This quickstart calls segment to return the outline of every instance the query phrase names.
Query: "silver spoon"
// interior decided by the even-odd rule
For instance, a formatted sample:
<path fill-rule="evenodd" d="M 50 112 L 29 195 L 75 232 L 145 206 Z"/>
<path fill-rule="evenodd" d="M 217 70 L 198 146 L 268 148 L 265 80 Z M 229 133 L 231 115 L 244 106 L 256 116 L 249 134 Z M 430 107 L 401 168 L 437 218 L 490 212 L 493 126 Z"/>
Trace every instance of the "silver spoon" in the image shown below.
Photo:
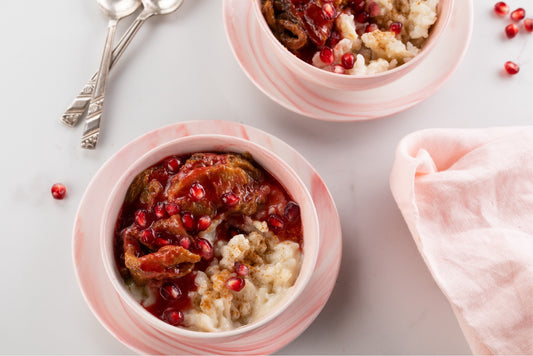
<path fill-rule="evenodd" d="M 94 149 L 98 141 L 99 133 L 99 127 L 103 111 L 105 90 L 107 77 L 111 62 L 112 56 L 112 46 L 117 24 L 120 19 L 131 14 L 137 9 L 140 4 L 140 0 L 97 0 L 99 7 L 109 19 L 105 45 L 94 89 L 89 105 L 89 110 L 83 134 L 81 146 L 88 149 Z"/>
<path fill-rule="evenodd" d="M 146 20 L 155 15 L 164 15 L 169 14 L 175 11 L 183 4 L 184 0 L 141 0 L 143 5 L 142 11 L 121 38 L 113 51 L 113 57 L 111 61 L 110 70 L 121 56 L 141 26 Z M 95 85 L 98 72 L 97 71 L 87 83 L 61 118 L 60 122 L 70 127 L 74 127 L 81 119 L 84 115 L 89 104 Z"/>

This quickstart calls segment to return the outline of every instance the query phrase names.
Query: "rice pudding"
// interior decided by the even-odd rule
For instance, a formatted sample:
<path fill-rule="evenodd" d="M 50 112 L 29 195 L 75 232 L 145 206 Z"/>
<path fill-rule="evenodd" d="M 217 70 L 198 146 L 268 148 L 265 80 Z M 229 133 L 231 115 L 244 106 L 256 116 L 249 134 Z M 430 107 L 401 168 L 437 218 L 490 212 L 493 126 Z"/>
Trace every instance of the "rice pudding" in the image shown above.
<path fill-rule="evenodd" d="M 299 275 L 302 258 L 303 234 L 299 207 L 276 179 L 253 161 L 252 157 L 231 153 L 196 153 L 188 155 L 169 157 L 140 173 L 133 181 L 128 190 L 115 227 L 114 246 L 115 261 L 123 279 L 136 300 L 153 315 L 169 324 L 193 330 L 210 332 L 231 330 L 258 320 L 272 309 L 290 290 Z"/>
<path fill-rule="evenodd" d="M 334 73 L 353 75 L 370 75 L 380 73 L 400 66 L 415 57 L 424 46 L 437 19 L 437 8 L 440 0 L 262 0 L 262 12 L 271 30 L 281 43 L 296 56 L 314 66 Z"/>

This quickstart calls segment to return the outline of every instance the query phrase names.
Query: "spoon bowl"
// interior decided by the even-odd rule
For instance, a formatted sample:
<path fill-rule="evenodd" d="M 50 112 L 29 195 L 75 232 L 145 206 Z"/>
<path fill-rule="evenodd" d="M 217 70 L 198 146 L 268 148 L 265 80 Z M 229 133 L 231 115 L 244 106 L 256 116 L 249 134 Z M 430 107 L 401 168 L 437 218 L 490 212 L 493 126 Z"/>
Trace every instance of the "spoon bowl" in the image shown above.
<path fill-rule="evenodd" d="M 162 15 L 169 14 L 177 10 L 183 4 L 184 0 L 142 0 L 142 3 L 145 9 L 147 9 L 154 15 Z"/>
<path fill-rule="evenodd" d="M 118 20 L 131 14 L 140 6 L 141 2 L 140 0 L 97 0 L 97 3 L 101 10 L 107 16 L 112 19 Z"/>

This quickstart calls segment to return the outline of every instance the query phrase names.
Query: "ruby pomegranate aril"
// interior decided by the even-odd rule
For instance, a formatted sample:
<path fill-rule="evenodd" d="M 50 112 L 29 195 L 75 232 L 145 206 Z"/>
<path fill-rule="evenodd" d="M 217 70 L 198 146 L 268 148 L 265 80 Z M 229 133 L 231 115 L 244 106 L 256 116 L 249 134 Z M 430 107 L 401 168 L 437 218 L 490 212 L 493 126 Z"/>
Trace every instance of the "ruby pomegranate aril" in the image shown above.
<path fill-rule="evenodd" d="M 358 13 L 356 17 L 356 21 L 360 23 L 366 23 L 368 21 L 369 15 L 368 13 L 363 11 L 364 12 Z"/>
<path fill-rule="evenodd" d="M 51 188 L 51 193 L 54 199 L 61 200 L 66 196 L 66 188 L 63 184 L 59 183 L 55 183 L 57 184 L 53 184 Z"/>
<path fill-rule="evenodd" d="M 275 230 L 279 230 L 283 229 L 284 225 L 284 223 L 281 217 L 280 217 L 277 215 L 273 214 L 268 217 L 267 222 L 268 225 Z"/>
<path fill-rule="evenodd" d="M 242 290 L 244 288 L 245 284 L 245 280 L 241 278 L 237 277 L 232 277 L 228 279 L 225 284 L 228 289 L 232 290 L 237 292 Z"/>
<path fill-rule="evenodd" d="M 238 204 L 240 199 L 238 196 L 231 192 L 230 192 L 222 195 L 221 199 L 223 203 L 227 206 L 232 207 Z"/>
<path fill-rule="evenodd" d="M 196 200 L 200 200 L 204 198 L 205 196 L 205 191 L 202 185 L 198 183 L 193 183 L 190 188 L 189 194 L 191 198 L 195 199 Z"/>
<path fill-rule="evenodd" d="M 249 274 L 249 268 L 247 265 L 237 262 L 235 262 L 234 266 L 234 270 L 237 275 L 241 276 L 245 276 Z"/>
<path fill-rule="evenodd" d="M 389 26 L 389 30 L 397 35 L 401 33 L 402 29 L 403 26 L 401 22 L 392 22 Z"/>
<path fill-rule="evenodd" d="M 189 237 L 185 236 L 180 239 L 179 244 L 180 246 L 188 250 L 190 249 L 191 245 L 191 241 Z"/>
<path fill-rule="evenodd" d="M 210 227 L 211 223 L 211 219 L 208 215 L 204 215 L 199 218 L 197 222 L 197 229 L 198 231 L 202 231 L 206 230 Z"/>
<path fill-rule="evenodd" d="M 341 58 L 341 60 L 342 64 L 345 69 L 351 69 L 354 67 L 355 61 L 355 57 L 353 53 L 345 53 Z M 287 208 L 284 210 L 287 211 Z M 290 202 L 289 204 L 286 206 L 289 206 Z"/>
<path fill-rule="evenodd" d="M 365 29 L 365 32 L 368 33 L 378 30 L 378 28 L 377 24 L 373 23 L 371 23 L 367 25 Z"/>
<path fill-rule="evenodd" d="M 345 74 L 345 69 L 342 65 L 338 64 L 337 64 L 332 67 L 332 71 L 337 74 Z"/>
<path fill-rule="evenodd" d="M 334 7 L 331 3 L 325 3 L 322 7 L 322 11 L 325 18 L 328 20 L 334 19 L 336 15 L 336 11 Z"/>
<path fill-rule="evenodd" d="M 326 43 L 327 46 L 332 48 L 340 42 L 341 38 L 341 36 L 339 32 L 335 30 L 333 30 L 330 35 Z"/>
<path fill-rule="evenodd" d="M 163 202 L 159 202 L 155 204 L 154 208 L 154 212 L 155 216 L 159 219 L 161 219 L 167 216 L 167 213 L 165 208 L 165 204 Z"/>
<path fill-rule="evenodd" d="M 300 215 L 300 210 L 299 206 L 295 202 L 291 201 L 286 206 L 284 210 L 284 215 L 287 221 L 292 222 L 296 221 Z"/>
<path fill-rule="evenodd" d="M 177 173 L 181 165 L 181 161 L 178 158 L 174 157 L 170 157 L 166 162 L 166 167 L 168 172 L 171 173 Z"/>
<path fill-rule="evenodd" d="M 504 16 L 508 14 L 509 12 L 509 7 L 505 2 L 501 1 L 495 4 L 494 9 L 495 13 L 501 16 Z"/>
<path fill-rule="evenodd" d="M 515 63 L 511 61 L 507 61 L 504 66 L 505 69 L 508 74 L 513 75 L 517 74 L 518 73 L 520 69 L 518 65 Z"/>
<path fill-rule="evenodd" d="M 332 48 L 328 47 L 324 47 L 320 52 L 320 58 L 323 63 L 328 64 L 333 64 L 334 60 L 334 54 Z"/>
<path fill-rule="evenodd" d="M 205 239 L 201 238 L 199 238 L 195 241 L 197 252 L 197 254 L 201 256 L 203 259 L 208 261 L 212 259 L 214 256 L 214 251 L 212 246 L 210 242 Z"/>
<path fill-rule="evenodd" d="M 379 16 L 380 14 L 380 8 L 378 4 L 374 1 L 368 5 L 368 10 L 369 16 L 374 17 Z"/>
<path fill-rule="evenodd" d="M 513 38 L 518 34 L 519 30 L 518 26 L 515 24 L 510 24 L 505 27 L 505 31 L 506 35 L 509 39 Z"/>
<path fill-rule="evenodd" d="M 161 319 L 174 326 L 178 326 L 179 325 L 183 322 L 184 316 L 182 312 L 176 309 L 172 308 L 167 308 L 163 313 L 161 317 Z"/>
<path fill-rule="evenodd" d="M 158 236 L 155 240 L 155 244 L 159 247 L 164 247 L 162 246 L 170 245 L 171 243 L 169 240 L 159 237 Z"/>
<path fill-rule="evenodd" d="M 183 214 L 181 218 L 182 222 L 183 225 L 186 230 L 190 231 L 194 230 L 196 224 L 193 216 L 190 212 L 187 212 Z"/>
<path fill-rule="evenodd" d="M 165 210 L 169 216 L 172 216 L 177 214 L 180 213 L 181 210 L 179 206 L 175 203 L 169 203 L 165 204 Z"/>
<path fill-rule="evenodd" d="M 526 14 L 525 10 L 523 8 L 519 8 L 511 12 L 510 16 L 512 20 L 517 21 L 519 21 L 525 18 L 525 14 Z"/>
<path fill-rule="evenodd" d="M 533 18 L 528 18 L 523 21 L 524 28 L 525 30 L 529 32 L 533 32 Z"/>
<path fill-rule="evenodd" d="M 147 229 L 143 231 L 141 238 L 141 240 L 144 244 L 149 245 L 153 244 L 155 239 L 155 235 L 153 230 L 151 229 Z"/>
<path fill-rule="evenodd" d="M 355 12 L 360 12 L 364 10 L 366 6 L 366 1 L 364 0 L 354 0 L 352 6 Z"/>
<path fill-rule="evenodd" d="M 166 300 L 173 300 L 177 299 L 182 296 L 182 293 L 178 286 L 177 286 L 173 283 L 165 283 L 160 289 L 160 295 Z"/>
<path fill-rule="evenodd" d="M 135 222 L 139 227 L 143 228 L 147 227 L 150 223 L 149 219 L 149 215 L 147 211 L 142 209 L 135 211 Z"/>

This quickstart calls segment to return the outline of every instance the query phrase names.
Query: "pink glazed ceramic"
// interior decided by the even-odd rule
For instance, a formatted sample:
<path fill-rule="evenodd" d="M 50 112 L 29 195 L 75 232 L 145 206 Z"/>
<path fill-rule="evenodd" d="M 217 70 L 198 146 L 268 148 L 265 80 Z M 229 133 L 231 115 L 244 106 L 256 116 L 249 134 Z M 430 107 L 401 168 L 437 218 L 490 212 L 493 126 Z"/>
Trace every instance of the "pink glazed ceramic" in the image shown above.
<path fill-rule="evenodd" d="M 270 29 L 261 11 L 261 0 L 252 0 L 252 6 L 259 28 L 260 40 L 266 42 L 269 47 L 286 67 L 298 77 L 309 82 L 330 88 L 346 90 L 366 90 L 382 86 L 395 81 L 402 77 L 418 66 L 421 62 L 433 49 L 446 30 L 451 16 L 453 12 L 454 0 L 440 0 L 437 9 L 437 21 L 432 27 L 429 38 L 420 52 L 413 59 L 402 65 L 388 71 L 372 75 L 359 76 L 339 74 L 317 68 L 301 60 L 290 52 L 286 47 L 279 42 Z"/>
<path fill-rule="evenodd" d="M 180 138 L 155 147 L 142 156 L 126 169 L 122 176 L 114 184 L 114 188 L 109 196 L 108 202 L 104 210 L 100 239 L 102 255 L 106 271 L 110 280 L 120 297 L 132 311 L 138 315 L 142 321 L 169 336 L 187 340 L 192 343 L 201 342 L 205 339 L 217 339 L 235 337 L 249 332 L 273 320 L 289 306 L 293 303 L 298 303 L 299 296 L 308 283 L 314 270 L 318 253 L 319 239 L 319 225 L 314 203 L 305 185 L 291 167 L 275 154 L 261 146 L 250 141 L 230 136 L 214 135 L 196 135 Z M 196 152 L 221 152 L 250 153 L 256 162 L 275 177 L 291 195 L 300 206 L 302 223 L 304 235 L 303 242 L 303 258 L 299 275 L 295 283 L 284 298 L 262 318 L 250 324 L 229 331 L 211 332 L 204 332 L 194 331 L 168 324 L 155 317 L 143 308 L 133 297 L 120 275 L 115 262 L 113 248 L 115 225 L 127 191 L 129 186 L 138 173 L 169 156 L 187 154 Z"/>

